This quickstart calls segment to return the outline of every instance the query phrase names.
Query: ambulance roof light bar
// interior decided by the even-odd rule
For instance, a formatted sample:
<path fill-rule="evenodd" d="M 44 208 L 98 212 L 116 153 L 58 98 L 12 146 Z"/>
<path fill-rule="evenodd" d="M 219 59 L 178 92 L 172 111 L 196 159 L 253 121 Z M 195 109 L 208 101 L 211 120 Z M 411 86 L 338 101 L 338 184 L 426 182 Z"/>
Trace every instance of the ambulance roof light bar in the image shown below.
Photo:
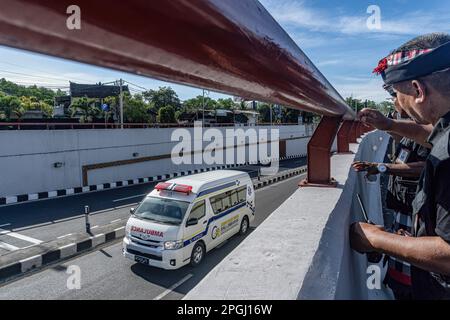
<path fill-rule="evenodd" d="M 159 191 L 164 190 L 169 191 L 173 191 L 187 194 L 188 196 L 192 191 L 192 186 L 179 184 L 175 184 L 167 182 L 159 182 L 155 187 L 156 190 Z"/>

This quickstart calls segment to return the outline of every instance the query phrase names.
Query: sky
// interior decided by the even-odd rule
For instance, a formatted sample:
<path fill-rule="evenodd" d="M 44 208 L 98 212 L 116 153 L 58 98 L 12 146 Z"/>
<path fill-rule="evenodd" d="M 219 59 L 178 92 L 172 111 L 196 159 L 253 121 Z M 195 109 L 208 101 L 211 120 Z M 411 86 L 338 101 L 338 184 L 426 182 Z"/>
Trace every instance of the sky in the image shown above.
<path fill-rule="evenodd" d="M 342 96 L 374 100 L 378 102 L 385 100 L 388 96 L 381 87 L 382 83 L 381 79 L 372 73 L 379 60 L 384 57 L 392 50 L 416 36 L 431 32 L 450 32 L 450 1 L 434 0 L 421 1 L 413 0 L 347 0 L 343 1 L 325 0 L 259 0 L 297 44 L 302 49 Z M 52 88 L 67 89 L 69 81 L 84 83 L 110 82 L 122 78 L 136 85 L 130 87 L 133 93 L 137 93 L 145 88 L 152 89 L 169 85 L 178 93 L 180 99 L 185 100 L 201 94 L 202 89 L 178 85 L 107 69 L 0 46 L 0 76 L 20 84 L 27 85 L 35 84 Z M 367 20 L 372 21 L 373 11 L 368 12 L 369 7 L 375 5 L 380 9 L 380 23 L 375 29 L 368 27 Z M 228 97 L 218 93 L 210 92 L 209 96 L 215 98 Z"/>

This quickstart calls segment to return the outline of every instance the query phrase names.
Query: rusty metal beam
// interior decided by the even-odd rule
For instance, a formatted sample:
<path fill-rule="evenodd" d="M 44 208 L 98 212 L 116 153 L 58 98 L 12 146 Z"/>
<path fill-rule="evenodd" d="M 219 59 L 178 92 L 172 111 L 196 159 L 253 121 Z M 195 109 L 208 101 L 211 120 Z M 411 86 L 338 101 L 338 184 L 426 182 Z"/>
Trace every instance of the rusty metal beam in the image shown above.
<path fill-rule="evenodd" d="M 357 132 L 358 126 L 358 122 L 354 121 L 352 121 L 352 126 L 350 130 L 349 137 L 349 143 L 357 143 L 357 139 L 358 137 Z"/>
<path fill-rule="evenodd" d="M 174 0 L 166 1 L 132 0 L 123 1 L 91 0 L 77 0 L 75 4 L 81 8 L 81 30 L 69 30 L 66 26 L 68 6 L 74 4 L 73 0 L 2 0 L 0 14 L 0 44 L 37 52 L 179 83 L 193 85 L 251 99 L 275 103 L 332 117 L 354 118 L 354 113 L 339 94 L 296 44 L 257 0 Z"/>
<path fill-rule="evenodd" d="M 342 124 L 338 132 L 337 136 L 338 140 L 337 141 L 338 149 L 338 153 L 342 154 L 345 153 L 350 153 L 349 145 L 350 141 L 350 132 L 352 128 L 353 124 L 353 121 L 345 120 Z"/>
<path fill-rule="evenodd" d="M 341 122 L 340 118 L 324 116 L 321 121 L 310 141 L 308 144 L 308 175 L 307 179 L 300 182 L 299 186 L 304 187 L 335 187 L 337 183 L 331 176 L 331 163 L 330 159 L 332 146 Z"/>

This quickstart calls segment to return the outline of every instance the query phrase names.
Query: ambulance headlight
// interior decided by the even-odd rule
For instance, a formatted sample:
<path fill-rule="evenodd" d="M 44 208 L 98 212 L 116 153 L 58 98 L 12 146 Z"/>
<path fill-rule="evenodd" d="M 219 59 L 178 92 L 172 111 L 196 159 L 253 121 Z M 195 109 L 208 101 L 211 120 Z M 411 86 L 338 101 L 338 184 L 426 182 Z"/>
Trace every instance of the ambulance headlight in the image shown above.
<path fill-rule="evenodd" d="M 164 249 L 167 250 L 174 250 L 182 248 L 183 244 L 183 241 L 168 241 L 164 242 Z"/>

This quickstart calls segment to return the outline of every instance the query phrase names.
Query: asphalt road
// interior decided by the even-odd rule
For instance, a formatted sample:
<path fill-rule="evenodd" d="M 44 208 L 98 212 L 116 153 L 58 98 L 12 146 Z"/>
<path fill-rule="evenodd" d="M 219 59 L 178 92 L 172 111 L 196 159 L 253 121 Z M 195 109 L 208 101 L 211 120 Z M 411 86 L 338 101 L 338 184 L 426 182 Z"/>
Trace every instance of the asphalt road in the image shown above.
<path fill-rule="evenodd" d="M 245 238 L 241 236 L 234 236 L 219 247 L 214 249 L 206 255 L 205 259 L 199 267 L 193 268 L 189 266 L 173 271 L 168 271 L 142 265 L 124 258 L 121 251 L 121 242 L 117 242 L 98 250 L 90 252 L 67 261 L 47 268 L 13 282 L 0 287 L 0 299 L 180 299 L 204 277 L 207 273 L 225 257 Z M 260 224 L 294 192 L 299 187 L 297 185 L 302 176 L 296 176 L 256 191 L 256 217 L 251 226 L 250 233 Z M 81 289 L 67 289 L 67 282 L 70 276 L 67 272 L 71 270 L 70 266 L 78 266 L 81 271 Z"/>
<path fill-rule="evenodd" d="M 118 219 L 128 219 L 130 209 L 154 188 L 154 183 L 139 185 L 72 196 L 0 207 L 0 255 L 68 235 L 85 231 L 84 206 L 89 204 L 91 211 L 91 224 L 93 228 L 107 224 Z M 280 172 L 305 165 L 307 158 L 285 160 L 280 163 Z M 245 166 L 234 170 L 248 171 L 252 177 L 256 177 L 258 166 Z"/>

